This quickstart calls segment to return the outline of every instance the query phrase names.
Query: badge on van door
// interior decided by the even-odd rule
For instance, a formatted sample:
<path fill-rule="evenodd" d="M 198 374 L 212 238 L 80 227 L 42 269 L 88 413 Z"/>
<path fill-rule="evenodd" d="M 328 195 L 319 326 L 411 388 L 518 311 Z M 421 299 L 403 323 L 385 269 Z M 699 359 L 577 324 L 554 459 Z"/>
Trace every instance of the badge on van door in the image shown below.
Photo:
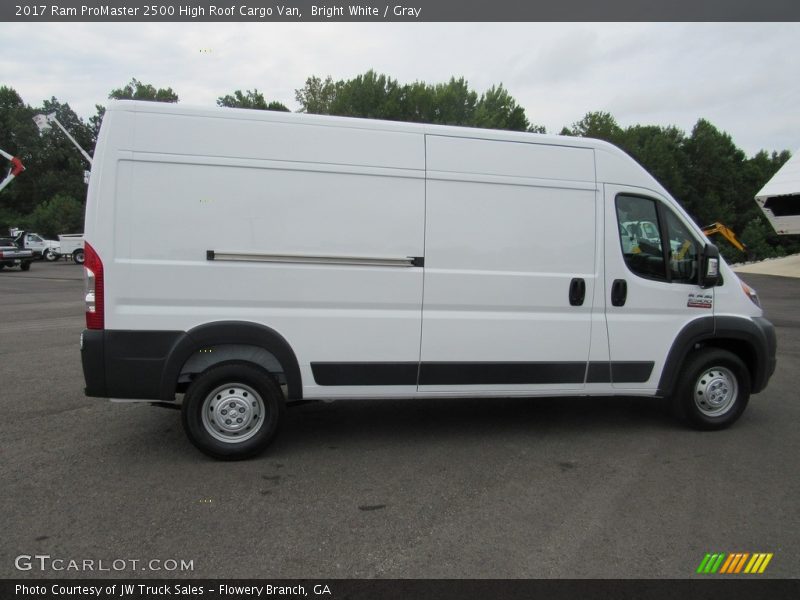
<path fill-rule="evenodd" d="M 713 293 L 699 292 L 697 293 L 691 292 L 688 297 L 687 307 L 711 309 L 713 305 Z"/>

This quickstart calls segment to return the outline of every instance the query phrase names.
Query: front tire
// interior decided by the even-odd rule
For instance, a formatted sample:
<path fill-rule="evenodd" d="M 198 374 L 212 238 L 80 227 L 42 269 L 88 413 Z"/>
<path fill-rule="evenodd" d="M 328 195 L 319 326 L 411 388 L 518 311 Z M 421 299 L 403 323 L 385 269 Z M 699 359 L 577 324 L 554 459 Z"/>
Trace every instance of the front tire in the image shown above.
<path fill-rule="evenodd" d="M 692 427 L 703 430 L 719 430 L 730 426 L 739 418 L 746 408 L 750 396 L 751 380 L 747 367 L 739 357 L 729 351 L 713 348 L 707 348 L 699 351 L 689 357 L 682 370 L 683 378 L 679 383 L 674 401 L 676 411 Z"/>
<path fill-rule="evenodd" d="M 43 253 L 43 257 L 46 261 L 51 262 L 55 261 L 58 259 L 58 255 L 54 253 L 51 249 L 46 249 Z"/>
<path fill-rule="evenodd" d="M 252 457 L 262 452 L 274 439 L 284 414 L 284 398 L 279 386 L 268 373 L 251 363 L 231 362 L 209 368 L 192 382 L 184 398 L 182 408 L 182 421 L 184 429 L 191 442 L 200 450 L 211 457 L 223 460 L 237 460 Z"/>

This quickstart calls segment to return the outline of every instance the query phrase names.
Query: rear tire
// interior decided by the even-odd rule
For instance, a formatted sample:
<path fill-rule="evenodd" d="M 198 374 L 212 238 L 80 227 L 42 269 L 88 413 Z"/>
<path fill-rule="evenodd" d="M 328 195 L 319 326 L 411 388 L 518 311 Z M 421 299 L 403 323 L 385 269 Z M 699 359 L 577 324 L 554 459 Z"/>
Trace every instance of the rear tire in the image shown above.
<path fill-rule="evenodd" d="M 182 421 L 184 429 L 191 442 L 204 453 L 214 458 L 224 460 L 239 460 L 258 455 L 270 444 L 276 435 L 284 413 L 284 397 L 279 386 L 269 374 L 252 363 L 240 362 L 231 362 L 209 368 L 192 382 L 184 398 L 182 408 Z"/>
<path fill-rule="evenodd" d="M 683 377 L 679 383 L 672 401 L 677 413 L 692 427 L 701 430 L 719 430 L 730 426 L 739 418 L 746 408 L 750 396 L 751 380 L 748 369 L 739 357 L 729 351 L 713 348 L 706 348 L 695 353 L 688 358 L 682 370 Z"/>
<path fill-rule="evenodd" d="M 84 249 L 78 248 L 73 252 L 72 257 L 75 263 L 80 265 L 84 264 L 85 255 L 84 254 Z"/>
<path fill-rule="evenodd" d="M 29 261 L 25 261 L 20 264 L 20 270 L 23 271 L 29 271 L 31 267 L 31 262 Z"/>

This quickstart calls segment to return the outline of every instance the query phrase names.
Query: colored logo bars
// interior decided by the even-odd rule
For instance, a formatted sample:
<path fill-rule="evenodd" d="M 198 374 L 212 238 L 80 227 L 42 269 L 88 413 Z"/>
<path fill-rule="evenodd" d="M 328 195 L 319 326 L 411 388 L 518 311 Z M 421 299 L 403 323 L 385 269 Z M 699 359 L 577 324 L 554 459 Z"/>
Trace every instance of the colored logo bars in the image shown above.
<path fill-rule="evenodd" d="M 764 572 L 773 556 L 773 553 L 715 553 L 713 554 L 707 553 L 696 570 L 697 574 L 760 574 Z"/>

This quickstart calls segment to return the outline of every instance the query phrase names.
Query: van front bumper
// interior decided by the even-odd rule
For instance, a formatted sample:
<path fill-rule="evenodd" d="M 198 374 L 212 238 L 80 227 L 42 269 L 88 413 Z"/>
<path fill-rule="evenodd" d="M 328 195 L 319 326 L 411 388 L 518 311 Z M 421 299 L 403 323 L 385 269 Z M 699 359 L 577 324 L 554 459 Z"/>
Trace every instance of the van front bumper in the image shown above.
<path fill-rule="evenodd" d="M 777 352 L 777 340 L 774 326 L 768 319 L 761 317 L 754 317 L 753 321 L 760 333 L 760 343 L 763 354 L 763 359 L 757 361 L 759 367 L 752 382 L 752 393 L 757 393 L 765 389 L 776 368 L 777 360 L 776 356 Z"/>

